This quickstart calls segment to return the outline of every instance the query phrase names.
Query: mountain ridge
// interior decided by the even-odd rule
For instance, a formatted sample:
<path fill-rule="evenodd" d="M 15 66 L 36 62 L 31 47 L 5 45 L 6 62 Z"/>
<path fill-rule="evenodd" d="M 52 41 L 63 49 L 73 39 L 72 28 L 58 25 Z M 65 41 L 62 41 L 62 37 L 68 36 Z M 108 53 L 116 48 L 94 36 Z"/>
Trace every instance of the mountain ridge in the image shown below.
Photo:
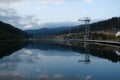
<path fill-rule="evenodd" d="M 43 35 L 44 36 L 45 35 L 49 36 L 50 35 L 65 34 L 69 34 L 69 32 L 72 33 L 84 32 L 85 30 L 85 25 L 80 25 L 76 26 L 72 26 L 68 27 L 69 26 L 65 27 L 65 26 L 49 29 L 50 28 L 43 28 L 43 32 L 42 29 L 32 30 L 31 30 L 33 33 L 30 32 L 30 30 L 26 30 L 25 32 L 29 33 L 29 34 L 38 36 Z M 93 23 L 92 23 L 88 26 L 90 26 L 90 31 L 92 32 L 101 31 L 108 32 L 112 32 L 113 33 L 118 31 L 119 29 L 120 31 L 120 17 L 112 17 L 112 18 L 100 21 Z M 34 34 L 35 33 L 37 34 Z"/>
<path fill-rule="evenodd" d="M 0 22 L 0 38 L 1 42 L 3 40 L 20 40 L 27 39 L 29 36 L 27 33 L 11 25 L 7 23 L 5 23 L 1 21 Z"/>

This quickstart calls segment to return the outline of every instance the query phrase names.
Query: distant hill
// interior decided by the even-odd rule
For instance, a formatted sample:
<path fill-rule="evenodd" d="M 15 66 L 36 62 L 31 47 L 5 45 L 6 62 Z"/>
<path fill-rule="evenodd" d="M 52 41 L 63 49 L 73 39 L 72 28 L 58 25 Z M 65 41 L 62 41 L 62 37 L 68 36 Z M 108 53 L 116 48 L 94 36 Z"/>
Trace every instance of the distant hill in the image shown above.
<path fill-rule="evenodd" d="M 111 31 L 111 32 L 115 31 L 115 32 L 119 30 L 120 30 L 120 17 L 114 17 L 112 18 L 107 20 L 101 21 L 91 24 L 90 25 L 90 30 L 93 31 Z"/>
<path fill-rule="evenodd" d="M 20 40 L 21 39 L 22 40 L 28 38 L 29 36 L 27 33 L 19 29 L 14 27 L 14 26 L 11 25 L 0 21 L 0 41 L 5 40 Z"/>
<path fill-rule="evenodd" d="M 120 29 L 120 17 L 113 17 L 113 18 L 106 20 L 96 22 L 89 25 L 90 31 L 92 32 L 101 31 L 113 33 L 119 31 Z M 71 33 L 77 33 L 79 31 L 80 32 L 84 32 L 85 30 L 85 25 L 77 25 L 79 26 L 75 26 L 71 28 Z M 67 29 L 65 32 L 62 33 L 64 33 L 68 31 Z"/>
<path fill-rule="evenodd" d="M 72 26 L 68 27 L 69 26 L 65 27 L 67 26 L 53 28 L 45 28 L 33 30 L 27 30 L 24 32 L 26 32 L 32 35 L 37 36 L 44 36 L 59 35 L 71 33 L 78 33 L 79 32 L 80 33 L 85 31 L 85 25 L 77 25 L 79 26 L 74 26 L 70 27 Z M 90 31 L 93 32 L 104 32 L 111 33 L 115 33 L 120 30 L 120 17 L 113 17 L 113 18 L 106 20 L 100 21 L 93 23 L 92 23 L 88 26 L 90 26 Z M 47 26 L 49 27 L 49 25 Z"/>
<path fill-rule="evenodd" d="M 60 33 L 61 32 L 65 31 L 69 29 L 69 27 L 58 27 L 54 28 L 44 28 L 33 30 L 28 30 L 24 31 L 27 32 L 29 34 L 36 36 L 48 36 Z"/>

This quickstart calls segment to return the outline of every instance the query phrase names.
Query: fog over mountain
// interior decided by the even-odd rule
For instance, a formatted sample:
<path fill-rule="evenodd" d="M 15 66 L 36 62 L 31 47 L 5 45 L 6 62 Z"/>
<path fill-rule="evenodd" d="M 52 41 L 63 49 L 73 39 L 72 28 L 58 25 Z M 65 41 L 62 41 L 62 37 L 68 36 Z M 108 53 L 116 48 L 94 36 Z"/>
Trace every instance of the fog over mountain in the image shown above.
<path fill-rule="evenodd" d="M 49 24 L 44 24 L 42 27 L 44 28 L 36 29 L 25 30 L 27 33 L 35 36 L 45 36 L 46 35 L 47 36 L 52 35 L 63 34 L 71 32 L 72 33 L 77 33 L 78 31 L 79 28 L 79 32 L 84 32 L 85 31 L 85 27 L 83 26 L 85 26 L 82 22 L 81 24 L 77 23 L 75 26 L 75 23 L 71 23 L 67 24 L 63 23 L 64 24 L 60 23 L 62 24 L 58 23 L 47 23 Z M 116 29 L 119 29 L 118 23 L 120 23 L 120 17 L 112 17 L 112 18 L 105 20 L 98 21 L 96 20 L 97 21 L 92 21 L 89 26 L 90 26 L 90 31 L 94 31 L 92 32 L 97 31 L 103 31 L 103 29 L 106 33 L 106 31 L 110 32 L 114 32 L 118 30 Z"/>
<path fill-rule="evenodd" d="M 70 21 L 66 22 L 49 22 L 38 25 L 34 25 L 34 27 L 30 29 L 25 29 L 28 30 L 34 30 L 46 28 L 56 28 L 63 27 L 67 27 L 67 28 L 80 25 L 84 25 L 85 23 L 84 22 L 80 22 L 76 20 L 76 22 L 68 22 Z M 94 19 L 96 20 L 91 20 L 90 23 L 94 23 L 102 20 L 104 19 Z"/>

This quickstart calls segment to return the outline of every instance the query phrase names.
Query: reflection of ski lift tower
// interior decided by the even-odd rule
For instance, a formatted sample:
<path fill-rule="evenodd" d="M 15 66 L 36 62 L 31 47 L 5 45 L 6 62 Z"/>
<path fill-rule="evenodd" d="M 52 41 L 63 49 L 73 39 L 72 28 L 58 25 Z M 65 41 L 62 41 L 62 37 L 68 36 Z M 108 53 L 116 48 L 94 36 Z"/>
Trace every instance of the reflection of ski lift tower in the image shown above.
<path fill-rule="evenodd" d="M 89 51 L 89 47 L 88 42 L 85 41 L 89 40 L 89 26 L 90 18 L 88 17 L 86 17 L 82 20 L 80 19 L 79 21 L 84 21 L 85 23 L 85 35 L 84 39 L 85 39 L 84 45 L 85 49 L 85 59 L 83 60 L 79 60 L 79 62 L 84 62 L 85 64 L 89 64 L 90 62 Z"/>
<path fill-rule="evenodd" d="M 89 26 L 90 18 L 88 17 L 83 18 L 85 19 L 80 19 L 77 21 L 84 21 L 85 23 L 85 35 L 84 39 L 87 40 L 89 39 Z"/>
<path fill-rule="evenodd" d="M 82 62 L 86 64 L 89 64 L 90 62 L 89 50 L 89 46 L 87 42 L 84 43 L 85 51 L 85 59 L 84 60 L 80 60 L 77 62 Z"/>

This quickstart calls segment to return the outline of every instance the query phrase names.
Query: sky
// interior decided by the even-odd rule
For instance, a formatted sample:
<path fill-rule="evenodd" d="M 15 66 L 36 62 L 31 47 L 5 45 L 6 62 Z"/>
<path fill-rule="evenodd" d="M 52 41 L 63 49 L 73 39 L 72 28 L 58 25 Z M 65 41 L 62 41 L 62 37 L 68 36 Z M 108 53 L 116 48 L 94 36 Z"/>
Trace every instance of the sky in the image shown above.
<path fill-rule="evenodd" d="M 108 19 L 114 17 L 119 17 L 120 15 L 120 0 L 0 0 L 0 21 L 2 21 L 13 25 L 14 26 L 19 28 L 23 30 L 30 29 L 44 28 L 45 27 L 50 25 L 57 26 L 71 26 L 78 25 L 81 23 L 77 21 L 79 20 L 77 19 L 81 19 L 85 17 L 90 17 L 92 21 L 93 20 L 97 20 Z"/>

